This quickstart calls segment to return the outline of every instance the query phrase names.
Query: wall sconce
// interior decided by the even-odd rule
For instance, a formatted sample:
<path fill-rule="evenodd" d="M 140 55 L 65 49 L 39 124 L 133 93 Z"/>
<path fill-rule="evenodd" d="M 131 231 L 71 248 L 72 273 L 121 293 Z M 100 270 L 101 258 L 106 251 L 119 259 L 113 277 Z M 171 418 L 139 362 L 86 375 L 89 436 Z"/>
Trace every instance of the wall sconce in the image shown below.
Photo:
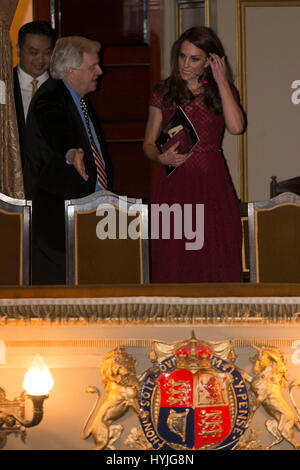
<path fill-rule="evenodd" d="M 36 355 L 25 374 L 23 384 L 24 391 L 21 393 L 19 398 L 11 401 L 7 399 L 4 389 L 0 388 L 0 448 L 4 447 L 7 441 L 7 436 L 12 433 L 16 434 L 21 433 L 22 440 L 25 441 L 25 433 L 24 428 L 29 428 L 38 425 L 41 421 L 43 417 L 43 404 L 54 384 L 54 381 L 46 363 L 40 355 Z M 33 405 L 33 416 L 31 420 L 25 420 L 25 402 L 26 398 L 30 398 Z"/>

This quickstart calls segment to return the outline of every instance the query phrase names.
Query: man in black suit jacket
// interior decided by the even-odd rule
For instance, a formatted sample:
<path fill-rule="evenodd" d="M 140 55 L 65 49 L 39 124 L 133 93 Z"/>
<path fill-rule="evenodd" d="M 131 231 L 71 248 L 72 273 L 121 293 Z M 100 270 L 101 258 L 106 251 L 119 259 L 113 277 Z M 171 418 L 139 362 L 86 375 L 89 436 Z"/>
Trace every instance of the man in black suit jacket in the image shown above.
<path fill-rule="evenodd" d="M 64 203 L 66 199 L 80 198 L 102 189 L 108 189 L 110 182 L 110 165 L 97 119 L 90 105 L 89 110 L 90 122 L 95 141 L 105 167 L 107 185 L 98 182 L 97 171 L 85 118 L 80 106 L 80 99 L 97 88 L 97 81 L 102 72 L 99 63 L 100 43 L 74 36 L 58 39 L 53 52 L 50 67 L 51 78 L 40 87 L 31 102 L 28 114 L 26 128 L 24 180 L 26 198 L 31 199 L 33 204 L 32 259 L 32 284 L 62 284 L 66 283 L 65 262 L 65 238 Z"/>
<path fill-rule="evenodd" d="M 49 71 L 50 59 L 54 44 L 54 31 L 49 23 L 44 21 L 35 21 L 25 24 L 19 29 L 18 36 L 17 52 L 19 59 L 19 64 L 13 69 L 14 85 L 14 95 L 17 118 L 18 125 L 20 149 L 22 164 L 24 166 L 24 151 L 25 123 L 28 109 L 34 90 L 39 88 L 49 77 Z M 33 80 L 37 80 L 33 86 L 32 82 Z"/>

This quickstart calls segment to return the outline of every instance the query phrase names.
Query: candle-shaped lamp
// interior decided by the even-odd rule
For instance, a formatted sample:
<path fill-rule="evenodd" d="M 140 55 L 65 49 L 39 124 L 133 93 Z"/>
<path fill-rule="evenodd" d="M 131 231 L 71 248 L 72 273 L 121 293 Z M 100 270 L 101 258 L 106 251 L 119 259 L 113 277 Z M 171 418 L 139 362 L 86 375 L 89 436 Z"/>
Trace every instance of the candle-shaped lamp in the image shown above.
<path fill-rule="evenodd" d="M 30 365 L 25 375 L 23 383 L 23 387 L 30 396 L 47 396 L 49 392 L 53 387 L 54 383 L 51 373 L 47 365 L 41 356 L 38 353 Z"/>
<path fill-rule="evenodd" d="M 48 396 L 49 391 L 53 388 L 54 382 L 50 371 L 47 365 L 43 359 L 40 355 L 36 355 L 34 359 L 30 365 L 24 377 L 23 386 L 33 403 L 34 413 L 33 419 L 22 424 L 26 427 L 31 427 L 37 425 L 42 420 L 43 416 L 43 402 Z"/>

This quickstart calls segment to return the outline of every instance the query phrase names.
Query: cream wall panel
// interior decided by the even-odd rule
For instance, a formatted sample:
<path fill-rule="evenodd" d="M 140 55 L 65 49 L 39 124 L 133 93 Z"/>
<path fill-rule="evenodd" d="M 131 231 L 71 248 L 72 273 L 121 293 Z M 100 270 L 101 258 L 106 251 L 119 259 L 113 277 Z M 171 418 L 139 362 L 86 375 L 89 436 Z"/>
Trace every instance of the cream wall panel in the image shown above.
<path fill-rule="evenodd" d="M 299 107 L 292 102 L 292 83 L 299 78 L 299 67 L 298 62 L 295 58 L 299 41 L 300 2 L 269 2 L 245 2 L 245 27 L 244 31 L 245 47 L 241 49 L 244 62 L 244 80 L 246 105 L 248 120 L 247 140 L 244 150 L 247 158 L 245 170 L 249 172 L 246 179 L 248 184 L 248 201 L 267 200 L 270 196 L 269 187 L 271 176 L 276 175 L 279 180 L 299 176 L 299 163 L 298 158 L 300 147 L 299 118 Z"/>

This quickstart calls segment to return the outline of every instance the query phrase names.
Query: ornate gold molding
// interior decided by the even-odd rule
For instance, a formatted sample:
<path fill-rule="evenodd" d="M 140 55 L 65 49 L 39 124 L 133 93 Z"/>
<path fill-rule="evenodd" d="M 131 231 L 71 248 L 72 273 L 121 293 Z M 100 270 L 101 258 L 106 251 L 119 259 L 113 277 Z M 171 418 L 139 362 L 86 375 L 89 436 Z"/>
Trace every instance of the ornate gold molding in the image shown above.
<path fill-rule="evenodd" d="M 235 325 L 298 324 L 300 320 L 300 298 L 284 298 L 242 297 L 224 298 L 218 297 L 206 298 L 148 297 L 119 297 L 117 298 L 79 298 L 4 299 L 0 300 L 0 325 L 25 324 L 33 325 L 38 324 L 60 325 L 69 324 L 136 325 Z"/>
<path fill-rule="evenodd" d="M 205 25 L 206 27 L 210 27 L 211 25 L 211 0 L 205 0 Z"/>
<path fill-rule="evenodd" d="M 6 349 L 33 349 L 38 348 L 39 350 L 52 349 L 76 349 L 79 355 L 81 351 L 87 349 L 108 349 L 120 347 L 139 348 L 150 348 L 153 342 L 153 338 L 95 338 L 81 339 L 76 338 L 72 339 L 45 339 L 5 340 L 5 345 Z M 291 348 L 299 339 L 299 337 L 275 338 L 271 336 L 259 338 L 255 337 L 235 338 L 231 340 L 234 347 L 239 348 L 245 348 L 260 345 L 260 346 L 277 347 L 277 348 L 284 347 Z"/>

